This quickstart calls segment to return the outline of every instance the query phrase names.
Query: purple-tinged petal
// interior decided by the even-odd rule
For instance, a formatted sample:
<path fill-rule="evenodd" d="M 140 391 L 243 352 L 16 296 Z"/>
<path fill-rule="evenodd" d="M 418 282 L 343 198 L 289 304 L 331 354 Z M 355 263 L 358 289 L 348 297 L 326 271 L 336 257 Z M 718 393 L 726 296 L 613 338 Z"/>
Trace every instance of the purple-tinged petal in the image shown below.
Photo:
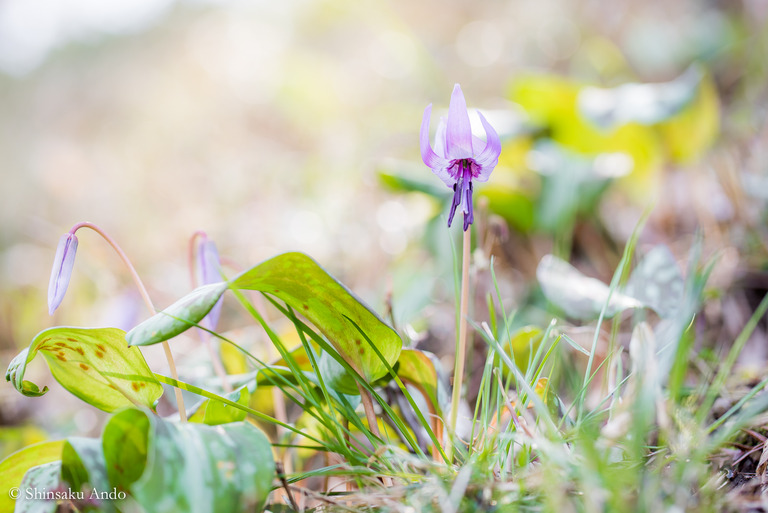
<path fill-rule="evenodd" d="M 420 146 L 422 159 L 425 164 L 432 169 L 433 173 L 445 183 L 447 187 L 452 187 L 456 180 L 448 171 L 449 166 L 452 165 L 450 161 L 435 153 L 430 145 L 429 138 L 429 125 L 432 105 L 430 103 L 425 110 L 420 133 Z M 438 131 L 440 130 L 440 126 L 438 126 Z"/>
<path fill-rule="evenodd" d="M 447 123 L 445 117 L 441 117 L 436 130 L 434 144 L 434 150 L 437 155 L 443 157 L 447 158 L 446 149 L 446 133 Z"/>
<path fill-rule="evenodd" d="M 420 138 L 420 145 L 422 160 L 427 166 L 434 170 L 447 168 L 450 164 L 450 162 L 444 158 L 438 155 L 433 151 L 429 141 L 429 129 L 431 110 L 432 106 L 431 104 L 426 107 L 421 127 Z"/>
<path fill-rule="evenodd" d="M 198 248 L 197 256 L 198 270 L 198 277 L 200 285 L 206 285 L 221 282 L 222 280 L 220 269 L 220 260 L 218 252 L 214 242 L 206 238 L 199 243 Z M 222 305 L 222 299 L 219 299 L 209 313 L 201 322 L 203 326 L 211 330 L 215 330 L 220 316 Z"/>
<path fill-rule="evenodd" d="M 477 181 L 484 182 L 488 180 L 491 173 L 497 164 L 499 156 L 501 152 L 501 144 L 498 135 L 492 126 L 488 122 L 482 114 L 478 111 L 479 116 L 486 133 L 486 137 L 487 141 L 485 147 L 481 153 L 474 159 L 480 169 L 478 175 L 474 177 Z"/>
<path fill-rule="evenodd" d="M 49 284 L 48 297 L 49 314 L 52 315 L 61 303 L 65 295 L 71 276 L 74 264 L 78 242 L 77 237 L 72 233 L 67 233 L 61 237 L 57 249 L 53 265 Z"/>
<path fill-rule="evenodd" d="M 472 136 L 473 146 L 473 150 L 474 148 L 476 152 L 478 149 L 483 148 L 484 149 L 486 145 L 486 142 L 482 139 L 474 135 Z"/>
<path fill-rule="evenodd" d="M 452 159 L 461 159 L 473 157 L 472 139 L 471 126 L 464 96 L 459 85 L 456 83 L 451 98 L 447 123 L 446 151 L 446 157 Z"/>
<path fill-rule="evenodd" d="M 441 169 L 433 169 L 432 171 L 446 186 L 451 187 L 456 183 L 456 179 L 451 173 L 448 168 L 443 168 Z"/>

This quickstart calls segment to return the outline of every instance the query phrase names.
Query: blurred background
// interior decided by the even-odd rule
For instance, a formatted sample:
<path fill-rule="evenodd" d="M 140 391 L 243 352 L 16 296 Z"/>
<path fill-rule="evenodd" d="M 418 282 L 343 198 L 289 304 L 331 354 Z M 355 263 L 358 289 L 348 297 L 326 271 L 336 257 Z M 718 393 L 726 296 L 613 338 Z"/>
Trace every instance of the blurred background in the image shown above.
<path fill-rule="evenodd" d="M 682 267 L 698 232 L 706 255 L 718 257 L 705 318 L 704 344 L 730 343 L 768 287 L 764 214 L 768 193 L 768 57 L 768 0 L 689 1 L 499 0 L 436 1 L 330 0 L 285 2 L 205 0 L 0 0 L 0 367 L 4 367 L 42 329 L 56 325 L 131 327 L 148 315 L 118 258 L 93 232 L 83 231 L 69 293 L 53 317 L 47 315 L 47 285 L 58 238 L 79 221 L 93 221 L 114 237 L 133 261 L 159 308 L 189 292 L 188 245 L 194 231 L 205 230 L 233 272 L 290 249 L 306 252 L 384 315 L 391 304 L 393 321 L 409 342 L 438 353 L 449 369 L 453 359 L 454 298 L 452 238 L 460 232 L 445 228 L 450 193 L 420 160 L 417 137 L 425 105 L 434 103 L 432 126 L 445 114 L 454 83 L 460 83 L 470 108 L 481 108 L 503 139 L 504 151 L 489 183 L 477 189 L 475 319 L 485 321 L 491 255 L 507 311 L 520 307 L 517 324 L 547 323 L 551 315 L 536 283 L 536 265 L 548 252 L 570 261 L 586 274 L 609 282 L 627 240 L 644 211 L 651 211 L 638 250 L 665 243 Z M 52 388 L 43 399 L 23 398 L 4 382 L 0 388 L 0 457 L 41 438 L 99 434 L 105 414 L 76 400 L 55 384 L 41 358 L 28 371 L 30 380 Z M 195 379 L 206 358 L 192 339 L 174 346 L 183 378 Z M 759 370 L 766 358 L 764 328 L 748 345 L 750 363 Z M 225 310 L 224 329 L 241 330 L 247 320 L 235 306 Z M 144 351 L 154 370 L 166 372 L 159 348 Z"/>

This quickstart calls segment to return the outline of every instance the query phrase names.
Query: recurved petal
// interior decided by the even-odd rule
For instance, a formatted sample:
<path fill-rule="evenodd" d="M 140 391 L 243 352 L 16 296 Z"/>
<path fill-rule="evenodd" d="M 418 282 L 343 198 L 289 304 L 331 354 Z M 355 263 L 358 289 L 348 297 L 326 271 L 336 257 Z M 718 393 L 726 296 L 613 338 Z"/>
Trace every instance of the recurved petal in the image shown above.
<path fill-rule="evenodd" d="M 67 233 L 61 237 L 57 249 L 53 265 L 49 284 L 48 297 L 49 314 L 52 315 L 61 303 L 65 295 L 71 276 L 78 244 L 78 238 L 72 233 Z"/>
<path fill-rule="evenodd" d="M 438 169 L 433 168 L 432 171 L 446 186 L 451 187 L 457 182 L 456 178 L 451 174 L 448 168 L 436 168 Z"/>
<path fill-rule="evenodd" d="M 480 168 L 479 174 L 474 179 L 481 182 L 487 181 L 491 173 L 497 164 L 499 156 L 501 152 L 501 145 L 499 137 L 495 130 L 480 112 L 478 111 L 479 116 L 486 133 L 486 144 L 483 150 L 474 160 Z"/>
<path fill-rule="evenodd" d="M 456 84 L 453 91 L 451 98 L 447 123 L 446 152 L 446 157 L 452 159 L 473 158 L 472 138 L 471 127 L 465 99 L 458 83 Z"/>
<path fill-rule="evenodd" d="M 420 149 L 423 162 L 437 174 L 438 170 L 445 169 L 450 165 L 449 161 L 435 153 L 432 148 L 429 141 L 429 128 L 432 104 L 430 104 L 425 108 L 420 134 Z"/>
<path fill-rule="evenodd" d="M 441 157 L 447 157 L 446 148 L 446 129 L 447 125 L 445 117 L 441 117 L 436 130 L 433 149 L 436 154 Z"/>

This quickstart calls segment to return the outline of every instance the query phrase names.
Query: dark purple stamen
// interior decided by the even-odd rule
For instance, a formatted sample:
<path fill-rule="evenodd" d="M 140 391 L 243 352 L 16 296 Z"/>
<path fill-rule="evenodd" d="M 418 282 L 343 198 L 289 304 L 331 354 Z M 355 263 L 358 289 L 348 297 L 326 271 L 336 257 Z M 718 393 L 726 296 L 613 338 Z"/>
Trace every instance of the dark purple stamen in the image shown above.
<path fill-rule="evenodd" d="M 453 184 L 454 194 L 451 209 L 449 214 L 448 223 L 448 227 L 450 227 L 457 208 L 460 203 L 461 197 L 461 190 L 462 190 L 459 186 L 459 182 Z"/>
<path fill-rule="evenodd" d="M 449 214 L 448 225 L 450 227 L 458 205 L 464 204 L 462 209 L 464 213 L 464 232 L 468 229 L 469 225 L 473 223 L 473 219 L 472 194 L 473 190 L 472 177 L 472 164 L 470 159 L 462 159 L 455 162 L 454 166 L 459 168 L 456 178 L 457 182 L 453 185 L 454 193 L 451 209 Z"/>
<path fill-rule="evenodd" d="M 465 213 L 464 218 L 464 232 L 468 229 L 469 225 L 473 223 L 473 207 L 472 200 L 473 186 L 471 180 L 469 180 L 469 185 L 466 191 L 466 199 L 468 207 L 468 213 Z"/>

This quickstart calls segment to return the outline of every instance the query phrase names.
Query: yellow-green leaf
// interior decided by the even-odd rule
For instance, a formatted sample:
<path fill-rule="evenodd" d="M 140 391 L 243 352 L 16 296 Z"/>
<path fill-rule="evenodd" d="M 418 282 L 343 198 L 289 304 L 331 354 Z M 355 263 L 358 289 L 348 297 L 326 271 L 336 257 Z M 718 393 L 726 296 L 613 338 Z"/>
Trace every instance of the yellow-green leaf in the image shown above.
<path fill-rule="evenodd" d="M 220 401 L 210 399 L 206 399 L 189 418 L 189 422 L 203 423 L 209 425 L 218 425 L 245 420 L 247 413 L 243 410 L 238 409 Z M 226 399 L 236 402 L 241 405 L 248 406 L 251 395 L 247 387 L 244 387 L 225 395 Z"/>
<path fill-rule="evenodd" d="M 40 390 L 38 386 L 23 379 L 27 365 L 39 353 L 43 355 L 55 379 L 67 390 L 84 401 L 107 412 L 134 405 L 153 407 L 163 392 L 162 386 L 155 378 L 138 348 L 128 346 L 125 339 L 125 332 L 116 328 L 87 328 L 58 327 L 45 330 L 38 334 L 29 346 L 13 359 L 8 368 L 6 377 L 20 393 L 29 396 L 41 396 L 47 391 L 47 387 Z"/>

